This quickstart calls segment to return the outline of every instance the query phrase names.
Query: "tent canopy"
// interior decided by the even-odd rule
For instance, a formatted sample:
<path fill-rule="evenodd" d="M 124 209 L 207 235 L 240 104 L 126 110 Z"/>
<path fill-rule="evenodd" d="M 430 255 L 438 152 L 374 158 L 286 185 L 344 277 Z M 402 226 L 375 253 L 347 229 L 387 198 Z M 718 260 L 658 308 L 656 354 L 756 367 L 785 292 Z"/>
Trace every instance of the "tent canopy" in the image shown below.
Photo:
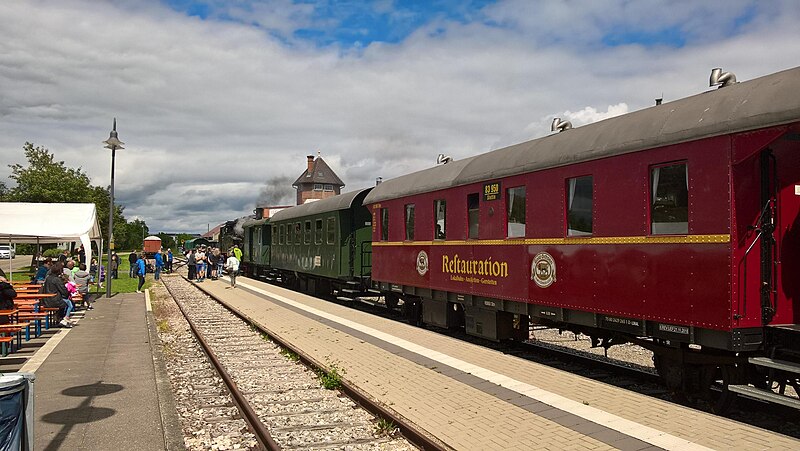
<path fill-rule="evenodd" d="M 99 240 L 103 237 L 97 220 L 96 208 L 93 203 L 30 203 L 0 202 L 0 243 L 48 243 L 80 241 L 83 245 L 86 252 L 87 263 L 91 261 L 91 240 Z"/>

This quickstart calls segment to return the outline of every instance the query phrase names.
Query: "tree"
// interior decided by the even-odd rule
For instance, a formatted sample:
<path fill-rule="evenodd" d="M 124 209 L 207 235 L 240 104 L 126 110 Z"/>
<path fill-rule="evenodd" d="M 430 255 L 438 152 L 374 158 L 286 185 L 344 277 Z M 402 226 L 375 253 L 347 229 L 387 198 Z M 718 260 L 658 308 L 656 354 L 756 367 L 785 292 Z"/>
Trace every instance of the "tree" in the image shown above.
<path fill-rule="evenodd" d="M 162 232 L 162 233 L 157 234 L 158 237 L 162 239 L 161 244 L 164 249 L 171 249 L 176 250 L 176 245 L 175 241 L 171 235 Z"/>
<path fill-rule="evenodd" d="M 17 164 L 9 165 L 12 171 L 10 178 L 16 182 L 16 186 L 10 189 L 4 197 L 9 201 L 16 202 L 51 202 L 55 203 L 72 202 L 92 202 L 92 188 L 89 177 L 80 169 L 68 168 L 63 161 L 55 161 L 54 155 L 45 148 L 36 146 L 27 141 L 23 147 L 28 163 L 27 167 Z"/>
<path fill-rule="evenodd" d="M 177 241 L 176 245 L 179 246 L 183 246 L 185 242 L 187 240 L 195 238 L 195 236 L 190 234 L 184 233 L 182 233 L 177 235 L 176 240 Z"/>
<path fill-rule="evenodd" d="M 12 171 L 10 178 L 17 182 L 15 187 L 8 189 L 4 183 L 0 182 L 0 200 L 14 202 L 63 203 L 67 202 L 82 203 L 94 203 L 96 208 L 98 223 L 104 235 L 107 234 L 110 197 L 110 188 L 91 185 L 90 178 L 80 169 L 68 168 L 63 161 L 56 161 L 55 157 L 48 149 L 26 142 L 23 148 L 28 164 L 27 166 L 17 164 L 9 165 Z M 143 234 L 149 230 L 143 220 L 134 221 L 134 225 L 128 224 L 123 214 L 124 207 L 115 203 L 114 208 L 114 239 L 116 249 L 131 249 L 141 247 Z"/>

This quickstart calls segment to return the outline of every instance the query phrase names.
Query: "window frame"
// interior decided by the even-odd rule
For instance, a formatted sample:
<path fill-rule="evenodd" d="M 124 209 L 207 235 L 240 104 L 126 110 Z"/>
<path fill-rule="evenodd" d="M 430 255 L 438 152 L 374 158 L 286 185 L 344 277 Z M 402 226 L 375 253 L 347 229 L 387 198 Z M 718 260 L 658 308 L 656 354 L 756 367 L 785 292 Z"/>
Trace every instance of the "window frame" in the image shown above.
<path fill-rule="evenodd" d="M 380 221 L 381 219 L 380 226 L 380 241 L 389 241 L 389 220 L 390 220 L 388 208 L 381 208 L 380 211 L 381 216 Z"/>
<path fill-rule="evenodd" d="M 327 192 L 331 192 L 334 191 L 334 188 L 332 184 L 323 184 L 323 190 Z"/>
<path fill-rule="evenodd" d="M 305 222 L 304 220 L 303 239 L 303 244 L 308 245 L 312 244 L 312 237 L 313 231 L 312 224 L 311 220 L 306 220 Z"/>
<path fill-rule="evenodd" d="M 520 185 L 507 188 L 505 194 L 506 195 L 505 200 L 506 204 L 505 213 L 506 237 L 509 239 L 514 239 L 525 238 L 527 233 L 527 190 L 526 185 Z M 511 210 L 514 206 L 514 202 L 512 200 L 512 191 L 518 190 L 522 189 L 522 222 L 515 222 L 514 224 L 522 224 L 522 233 L 513 235 L 511 233 Z M 516 194 L 513 198 L 518 198 Z"/>
<path fill-rule="evenodd" d="M 467 193 L 466 206 L 467 216 L 466 220 L 467 230 L 467 239 L 480 239 L 480 192 L 474 193 Z M 471 214 L 474 212 L 476 214 L 475 231 L 474 237 L 472 233 L 472 229 Z M 476 208 L 470 208 L 470 203 L 471 199 L 475 199 L 476 204 Z"/>
<path fill-rule="evenodd" d="M 279 244 L 283 246 L 286 242 L 286 225 L 284 224 L 280 224 L 279 227 Z"/>
<path fill-rule="evenodd" d="M 433 204 L 434 208 L 433 219 L 434 217 L 433 228 L 434 228 L 433 233 L 434 240 L 446 240 L 447 234 L 447 203 L 446 199 L 435 199 Z M 442 221 L 443 225 L 441 228 L 441 238 L 437 234 L 437 227 L 439 224 L 439 205 L 443 206 L 443 216 Z"/>
<path fill-rule="evenodd" d="M 323 237 L 324 231 L 323 226 L 323 222 L 322 218 L 317 218 L 314 222 L 314 243 L 318 245 L 323 244 Z"/>
<path fill-rule="evenodd" d="M 336 216 L 329 216 L 326 222 L 327 232 L 326 241 L 328 245 L 333 245 L 336 241 Z"/>
<path fill-rule="evenodd" d="M 568 177 L 565 181 L 565 221 L 565 237 L 572 238 L 590 237 L 594 235 L 594 190 L 594 179 L 592 173 L 573 177 Z M 589 179 L 591 188 L 589 224 L 590 231 L 588 232 L 570 228 L 570 214 L 572 209 L 571 204 L 570 195 L 571 190 L 570 185 L 570 180 L 575 180 L 576 185 L 575 189 L 577 192 L 577 184 L 580 179 Z M 571 230 L 575 230 L 575 232 L 570 232 Z"/>
<path fill-rule="evenodd" d="M 295 222 L 294 225 L 294 245 L 298 245 L 302 244 L 302 226 L 301 222 Z"/>
<path fill-rule="evenodd" d="M 415 209 L 415 204 L 411 203 L 412 204 L 405 204 L 404 209 L 404 215 L 405 241 L 414 241 L 415 237 L 415 224 L 416 220 Z"/>
<path fill-rule="evenodd" d="M 688 167 L 689 165 L 687 160 L 678 160 L 650 165 L 648 168 L 648 224 L 648 234 L 651 236 L 683 236 L 689 234 L 689 186 Z M 656 206 L 655 201 L 657 194 L 657 186 L 654 193 L 654 170 L 666 168 L 674 166 L 683 166 L 686 186 L 686 204 L 685 208 L 686 212 L 685 231 L 677 232 L 668 232 L 658 233 L 654 232 L 653 211 Z M 672 224 L 684 223 L 681 221 L 677 221 Z"/>
<path fill-rule="evenodd" d="M 323 184 L 319 183 L 315 183 L 313 187 L 313 191 L 323 191 Z"/>

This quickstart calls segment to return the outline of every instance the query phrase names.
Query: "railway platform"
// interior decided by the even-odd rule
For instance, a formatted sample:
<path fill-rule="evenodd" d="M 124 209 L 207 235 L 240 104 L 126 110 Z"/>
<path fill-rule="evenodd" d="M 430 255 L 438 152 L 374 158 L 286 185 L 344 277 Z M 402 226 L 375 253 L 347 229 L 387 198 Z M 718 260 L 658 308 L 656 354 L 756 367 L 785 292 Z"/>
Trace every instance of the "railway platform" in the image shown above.
<path fill-rule="evenodd" d="M 74 449 L 137 450 L 184 449 L 180 425 L 174 408 L 168 379 L 158 360 L 160 350 L 151 348 L 151 338 L 156 332 L 147 310 L 144 295 L 133 293 L 98 299 L 93 310 L 87 311 L 74 328 L 52 330 L 49 338 L 38 346 L 17 370 L 35 372 L 34 429 L 36 450 Z M 6 366 L 5 371 L 17 369 Z"/>
<path fill-rule="evenodd" d="M 718 449 L 800 449 L 800 440 L 635 393 L 405 324 L 389 320 L 251 279 L 239 277 L 236 289 L 228 289 L 223 281 L 198 284 L 201 289 L 223 300 L 245 317 L 261 326 L 273 335 L 291 343 L 311 358 L 326 366 L 334 364 L 342 371 L 344 379 L 415 425 L 421 433 L 434 438 L 446 448 L 470 450 L 541 449 L 613 449 L 632 450 L 655 449 L 693 450 Z"/>

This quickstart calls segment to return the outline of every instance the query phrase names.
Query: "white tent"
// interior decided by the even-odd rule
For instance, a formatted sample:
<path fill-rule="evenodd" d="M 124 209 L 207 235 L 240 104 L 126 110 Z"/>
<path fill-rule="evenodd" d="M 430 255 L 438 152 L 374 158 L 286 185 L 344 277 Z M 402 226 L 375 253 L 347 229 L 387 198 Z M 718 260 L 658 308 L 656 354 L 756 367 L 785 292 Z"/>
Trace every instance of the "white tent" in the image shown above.
<path fill-rule="evenodd" d="M 97 219 L 96 206 L 91 203 L 28 203 L 0 202 L 0 243 L 48 243 L 81 241 L 86 252 L 86 263 L 91 262 L 91 240 L 98 241 L 98 249 L 100 249 L 101 232 Z"/>

